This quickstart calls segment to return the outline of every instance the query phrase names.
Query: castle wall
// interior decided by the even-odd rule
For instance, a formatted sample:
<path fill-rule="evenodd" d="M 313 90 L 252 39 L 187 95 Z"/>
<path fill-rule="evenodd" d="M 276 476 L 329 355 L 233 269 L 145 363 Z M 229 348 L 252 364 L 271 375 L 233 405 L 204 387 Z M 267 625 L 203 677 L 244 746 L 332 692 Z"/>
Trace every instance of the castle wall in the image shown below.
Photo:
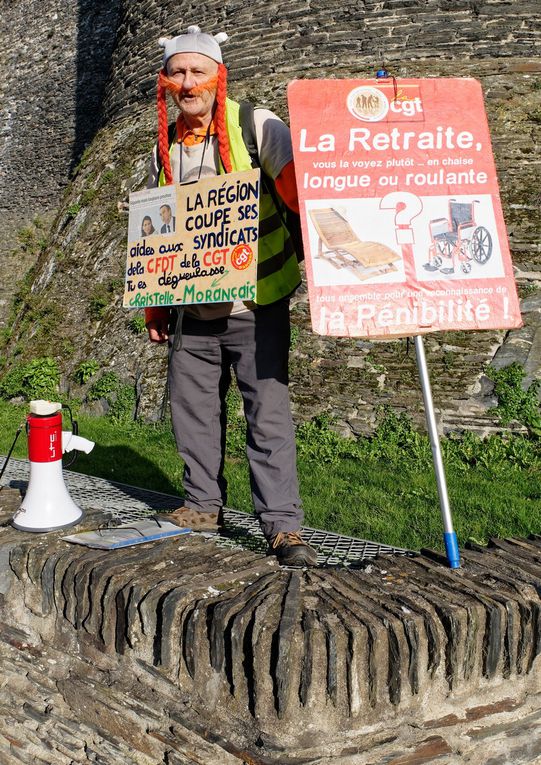
<path fill-rule="evenodd" d="M 3 3 L 11 16 L 0 50 L 6 72 L 2 86 L 11 109 L 4 112 L 0 170 L 10 194 L 2 201 L 5 220 L 21 220 L 31 199 L 33 209 L 57 214 L 46 241 L 25 258 L 39 258 L 29 300 L 15 321 L 8 351 L 25 356 L 56 354 L 67 376 L 81 359 L 94 358 L 139 387 L 142 413 L 155 417 L 164 399 L 164 353 L 128 329 L 131 315 L 120 307 L 125 253 L 126 218 L 117 212 L 117 202 L 144 183 L 149 151 L 155 138 L 155 78 L 160 65 L 159 35 L 178 33 L 194 22 L 213 32 L 226 30 L 231 36 L 223 51 L 229 66 L 230 94 L 269 106 L 286 118 L 285 88 L 293 77 L 371 77 L 383 61 L 396 76 L 474 76 L 483 84 L 511 249 L 520 283 L 530 294 L 524 306 L 526 327 L 508 336 L 502 332 L 435 335 L 426 339 L 435 395 L 450 429 L 463 423 L 483 429 L 488 406 L 494 403 L 482 372 L 486 364 L 519 360 L 533 378 L 539 374 L 541 339 L 539 319 L 540 219 L 537 148 L 541 121 L 541 63 L 537 4 L 528 0 L 453 2 L 446 0 L 387 0 L 325 5 L 318 0 L 248 5 L 235 0 L 200 4 L 146 1 L 48 6 L 34 19 L 31 2 Z M 383 401 L 416 412 L 420 410 L 414 359 L 405 352 L 405 343 L 374 345 L 313 337 L 308 328 L 306 298 L 301 291 L 292 315 L 298 340 L 292 355 L 292 399 L 298 419 L 323 410 L 339 419 L 346 432 L 359 432 L 371 424 L 376 406 Z M 13 42 L 25 13 L 31 19 L 23 40 L 35 60 L 34 71 L 21 71 Z M 25 271 L 5 258 L 0 266 L 4 295 L 4 323 L 13 273 Z M 31 49 L 34 36 L 51 41 L 49 49 Z M 44 312 L 50 317 L 45 330 L 35 326 Z M 82 162 L 73 170 L 83 146 L 90 141 Z M 21 169 L 40 166 L 30 180 Z M 54 305 L 63 305 L 63 315 L 54 320 Z M 97 291 L 104 310 L 94 311 Z"/>

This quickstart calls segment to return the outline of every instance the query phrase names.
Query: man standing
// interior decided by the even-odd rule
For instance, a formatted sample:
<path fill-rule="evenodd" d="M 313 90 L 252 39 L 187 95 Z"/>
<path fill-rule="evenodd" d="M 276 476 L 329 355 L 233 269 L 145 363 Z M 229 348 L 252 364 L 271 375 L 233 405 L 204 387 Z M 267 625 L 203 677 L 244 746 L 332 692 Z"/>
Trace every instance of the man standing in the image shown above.
<path fill-rule="evenodd" d="M 162 220 L 163 225 L 161 226 L 160 233 L 162 234 L 171 233 L 175 233 L 175 217 L 172 216 L 172 211 L 170 205 L 165 204 L 160 207 L 160 216 Z"/>
<path fill-rule="evenodd" d="M 222 522 L 222 509 L 226 499 L 226 482 L 223 474 L 226 418 L 225 397 L 231 380 L 230 373 L 232 367 L 242 396 L 247 426 L 247 451 L 254 508 L 271 551 L 283 564 L 316 565 L 318 555 L 300 536 L 302 513 L 298 489 L 294 432 L 288 396 L 289 298 L 301 281 L 293 244 L 271 193 L 263 185 L 260 206 L 256 301 L 185 306 L 182 319 L 172 326 L 170 308 L 148 308 L 145 316 L 151 342 L 170 342 L 169 381 L 173 426 L 179 452 L 185 463 L 184 475 L 185 505 L 170 515 L 177 521 L 196 530 L 218 529 Z M 159 40 L 165 54 L 158 82 L 158 144 L 153 156 L 148 187 L 177 182 L 196 182 L 202 177 L 252 169 L 252 160 L 244 141 L 239 105 L 226 97 L 226 69 L 223 64 L 220 44 L 228 38 L 224 33 L 212 37 L 193 25 L 184 35 Z M 265 175 L 272 179 L 281 201 L 298 212 L 290 133 L 286 125 L 269 110 L 255 109 L 254 120 L 259 162 Z M 172 140 L 167 126 L 166 90 L 170 93 L 179 111 Z"/>

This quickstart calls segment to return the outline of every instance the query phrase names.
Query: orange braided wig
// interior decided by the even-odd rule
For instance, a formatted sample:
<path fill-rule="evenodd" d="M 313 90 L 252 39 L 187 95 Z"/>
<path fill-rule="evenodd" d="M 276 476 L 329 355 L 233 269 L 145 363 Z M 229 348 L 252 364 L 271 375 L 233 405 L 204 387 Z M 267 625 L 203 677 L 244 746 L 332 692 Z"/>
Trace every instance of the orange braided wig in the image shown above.
<path fill-rule="evenodd" d="M 219 64 L 218 73 L 218 81 L 216 97 L 216 105 L 215 120 L 218 139 L 219 152 L 222 163 L 226 173 L 232 172 L 229 141 L 226 126 L 226 108 L 227 86 L 227 69 L 223 64 Z"/>
<path fill-rule="evenodd" d="M 158 77 L 157 90 L 158 131 L 158 153 L 165 176 L 166 184 L 170 186 L 173 182 L 169 153 L 168 136 L 168 125 L 166 95 L 166 87 L 163 80 L 167 80 L 165 70 L 161 70 Z"/>

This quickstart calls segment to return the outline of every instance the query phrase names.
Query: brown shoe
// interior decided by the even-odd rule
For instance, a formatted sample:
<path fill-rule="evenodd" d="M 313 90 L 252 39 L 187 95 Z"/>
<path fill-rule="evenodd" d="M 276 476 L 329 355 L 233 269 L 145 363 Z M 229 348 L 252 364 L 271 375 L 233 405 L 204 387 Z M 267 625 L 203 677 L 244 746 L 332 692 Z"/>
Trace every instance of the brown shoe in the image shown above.
<path fill-rule="evenodd" d="M 268 554 L 275 554 L 279 562 L 284 565 L 299 566 L 317 566 L 317 551 L 305 542 L 302 538 L 300 530 L 293 532 L 279 532 L 269 540 L 269 547 Z"/>
<path fill-rule="evenodd" d="M 192 529 L 194 531 L 219 531 L 223 525 L 223 512 L 201 512 L 185 506 L 181 506 L 170 513 L 159 513 L 156 517 L 160 520 L 168 521 L 180 527 Z"/>

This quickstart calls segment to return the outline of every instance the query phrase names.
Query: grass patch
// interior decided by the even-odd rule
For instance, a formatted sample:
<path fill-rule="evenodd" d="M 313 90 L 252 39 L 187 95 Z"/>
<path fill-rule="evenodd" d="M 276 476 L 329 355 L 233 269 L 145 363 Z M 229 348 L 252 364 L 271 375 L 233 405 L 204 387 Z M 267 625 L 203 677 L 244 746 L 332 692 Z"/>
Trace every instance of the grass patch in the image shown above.
<path fill-rule="evenodd" d="M 379 426 L 372 438 L 344 439 L 334 433 L 323 418 L 297 428 L 299 476 L 307 525 L 407 548 L 432 547 L 442 549 L 442 525 L 428 437 L 416 432 L 406 418 L 388 411 L 382 413 Z M 494 437 L 482 441 L 469 434 L 464 437 L 444 439 L 442 443 L 451 507 L 460 545 L 471 539 L 484 544 L 490 536 L 520 536 L 541 532 L 541 441 L 520 436 Z M 76 471 L 172 494 L 182 493 L 182 465 L 168 424 L 146 425 L 138 423 L 115 424 L 111 419 L 80 416 L 80 434 L 95 441 L 97 445 L 91 455 L 81 455 L 73 466 Z M 229 505 L 243 511 L 252 511 L 247 464 L 243 455 L 243 433 L 237 398 L 233 393 L 230 403 L 231 434 L 225 471 L 229 486 Z M 0 452 L 5 455 L 26 409 L 0 401 Z M 25 439 L 21 437 L 14 456 L 26 457 Z"/>

